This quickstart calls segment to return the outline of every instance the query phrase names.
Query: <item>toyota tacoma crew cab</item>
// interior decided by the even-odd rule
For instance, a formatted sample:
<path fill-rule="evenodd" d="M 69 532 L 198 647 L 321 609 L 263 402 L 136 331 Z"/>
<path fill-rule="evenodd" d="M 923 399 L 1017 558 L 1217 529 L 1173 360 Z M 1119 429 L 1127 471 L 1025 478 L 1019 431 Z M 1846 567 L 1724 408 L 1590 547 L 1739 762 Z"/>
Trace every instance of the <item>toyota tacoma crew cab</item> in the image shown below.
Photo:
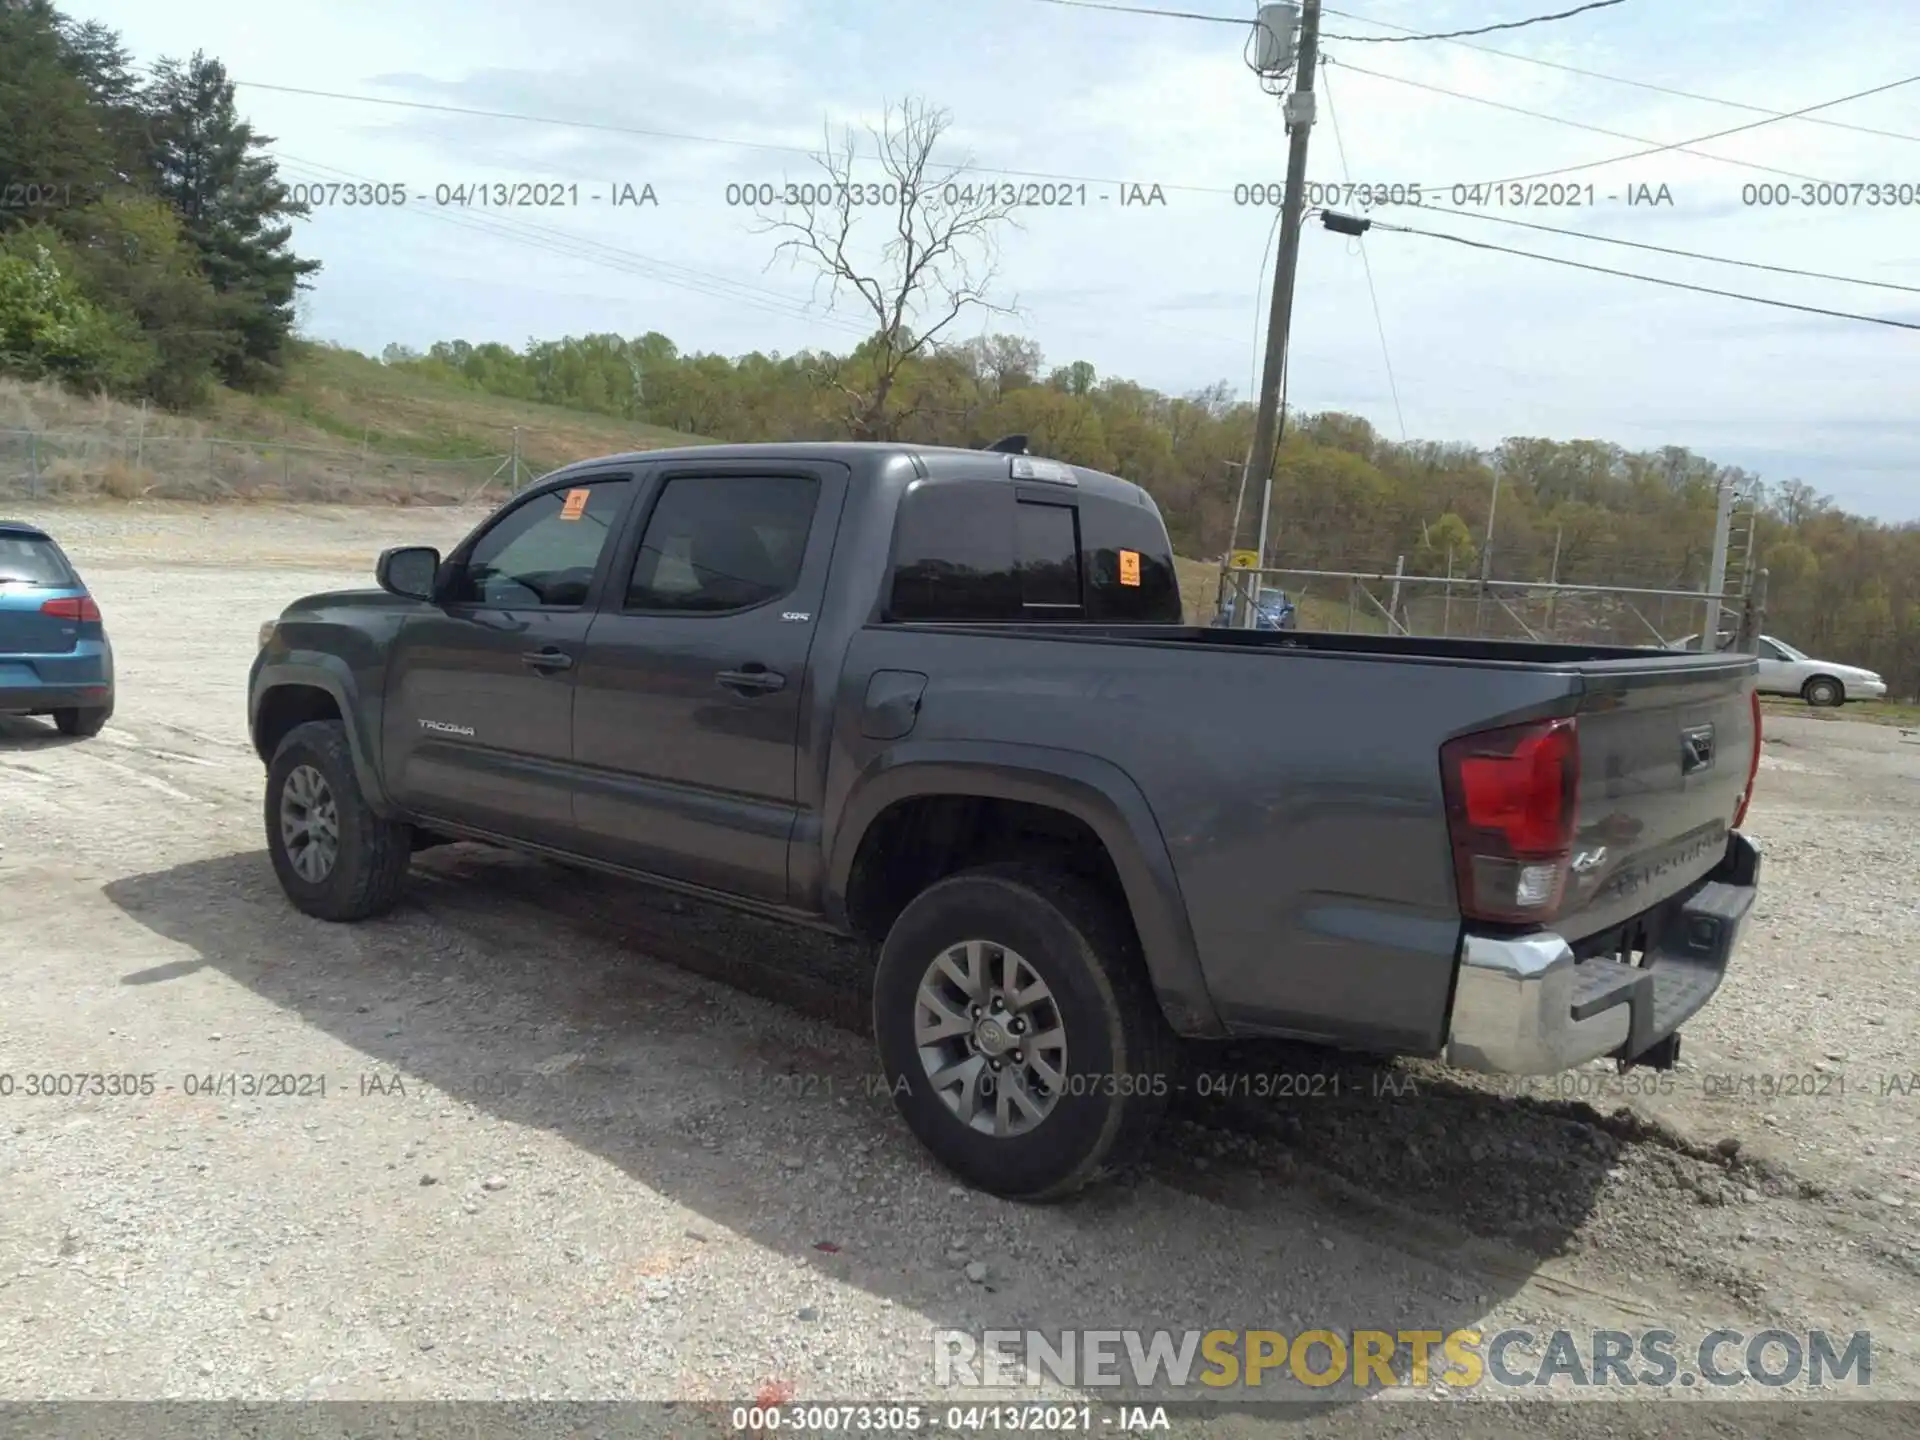
<path fill-rule="evenodd" d="M 879 443 L 795 443 L 660 450 L 569 465 L 507 501 L 449 554 L 409 545 L 379 555 L 376 587 L 300 598 L 264 627 L 248 690 L 251 739 L 266 769 L 264 820 L 271 862 L 291 903 L 324 921 L 360 921 L 394 905 L 416 849 L 452 839 L 501 846 L 867 939 L 879 951 L 871 1004 L 880 1066 L 907 1125 L 944 1165 L 977 1188 L 1032 1201 L 1064 1196 L 1137 1153 L 1166 1104 L 1183 1037 L 1284 1036 L 1364 1054 L 1436 1057 L 1463 1069 L 1533 1076 L 1609 1056 L 1621 1065 L 1672 1066 L 1681 1026 L 1715 994 L 1757 890 L 1759 852 L 1741 833 L 1761 744 L 1752 656 L 1184 625 L 1169 536 L 1151 496 L 1126 480 L 1025 454 Z"/>

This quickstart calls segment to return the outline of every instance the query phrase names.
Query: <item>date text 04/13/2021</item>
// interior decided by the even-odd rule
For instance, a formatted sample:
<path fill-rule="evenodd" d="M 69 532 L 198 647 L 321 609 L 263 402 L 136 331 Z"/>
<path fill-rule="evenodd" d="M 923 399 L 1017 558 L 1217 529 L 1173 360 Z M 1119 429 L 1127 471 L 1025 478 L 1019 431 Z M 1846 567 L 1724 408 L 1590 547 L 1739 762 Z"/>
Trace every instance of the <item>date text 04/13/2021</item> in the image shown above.
<path fill-rule="evenodd" d="M 557 179 L 543 180 L 441 182 L 426 187 L 398 182 L 299 182 L 286 187 L 290 204 L 306 209 L 382 209 L 425 204 L 437 208 L 571 208 L 585 204 L 624 208 L 658 208 L 660 201 L 655 187 L 647 181 L 611 180 L 585 183 Z"/>
<path fill-rule="evenodd" d="M 1307 182 L 1302 193 L 1306 205 L 1368 209 L 1379 207 L 1526 208 L 1578 209 L 1614 205 L 1672 208 L 1676 203 L 1670 185 L 1637 183 L 1608 187 L 1586 182 L 1480 182 L 1437 185 L 1414 182 L 1346 182 Z M 1277 208 L 1285 203 L 1286 185 L 1279 181 L 1235 184 L 1231 194 L 1235 205 Z"/>
<path fill-rule="evenodd" d="M 1073 1434 L 1164 1432 L 1173 1428 L 1165 1406 L 1150 1404 L 1093 1405 L 1082 1403 L 1007 1402 L 941 1406 L 911 1404 L 758 1403 L 733 1407 L 729 1419 L 735 1433 L 757 1436 L 780 1434 L 977 1435 L 1007 1433 L 1050 1435 Z"/>
<path fill-rule="evenodd" d="M 958 209 L 989 208 L 1086 208 L 1094 206 L 1168 209 L 1168 199 L 1163 186 L 1152 182 L 997 182 L 951 181 L 921 190 L 891 182 L 743 182 L 726 184 L 721 196 L 728 208 L 816 207 L 893 209 L 931 203 Z"/>

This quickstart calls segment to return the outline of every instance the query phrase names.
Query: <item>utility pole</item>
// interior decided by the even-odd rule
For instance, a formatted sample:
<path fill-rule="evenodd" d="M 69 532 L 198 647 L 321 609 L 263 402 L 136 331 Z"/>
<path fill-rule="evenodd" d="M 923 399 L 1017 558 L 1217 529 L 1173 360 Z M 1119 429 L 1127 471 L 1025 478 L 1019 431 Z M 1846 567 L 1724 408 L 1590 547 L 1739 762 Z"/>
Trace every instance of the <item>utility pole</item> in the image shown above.
<path fill-rule="evenodd" d="M 1733 485 L 1723 477 L 1717 485 L 1716 523 L 1706 588 L 1710 597 L 1705 601 L 1699 650 L 1707 654 L 1716 650 L 1722 623 L 1722 609 L 1732 513 L 1735 497 Z"/>
<path fill-rule="evenodd" d="M 1231 556 L 1238 543 L 1238 527 L 1241 521 L 1250 469 L 1252 452 L 1250 444 L 1247 459 L 1241 462 L 1223 461 L 1223 466 L 1231 470 L 1237 468 L 1239 472 L 1239 480 L 1229 540 L 1228 555 L 1223 563 L 1220 593 L 1216 607 L 1216 619 L 1222 612 L 1228 616 L 1230 626 L 1243 628 L 1253 622 L 1247 616 L 1253 608 L 1239 586 L 1231 582 Z"/>
<path fill-rule="evenodd" d="M 1304 204 L 1308 144 L 1314 116 L 1314 88 L 1321 7 L 1320 0 L 1302 0 L 1296 80 L 1284 107 L 1290 146 L 1279 242 L 1251 461 L 1263 491 L 1257 549 L 1260 570 L 1266 566 L 1273 475 L 1279 423 L 1279 398 L 1285 373 Z"/>

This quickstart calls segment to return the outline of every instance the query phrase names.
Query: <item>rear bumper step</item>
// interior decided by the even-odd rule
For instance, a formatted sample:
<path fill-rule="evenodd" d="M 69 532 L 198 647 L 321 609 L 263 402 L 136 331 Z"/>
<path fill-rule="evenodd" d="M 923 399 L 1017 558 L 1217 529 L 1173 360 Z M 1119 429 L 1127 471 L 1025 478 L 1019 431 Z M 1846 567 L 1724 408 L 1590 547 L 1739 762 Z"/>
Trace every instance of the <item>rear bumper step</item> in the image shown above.
<path fill-rule="evenodd" d="M 1566 940 L 1549 932 L 1507 939 L 1470 934 L 1464 939 L 1445 1060 L 1463 1069 L 1515 1075 L 1549 1075 L 1603 1056 L 1631 1062 L 1650 1052 L 1707 1004 L 1720 985 L 1741 928 L 1757 894 L 1760 854 L 1751 840 L 1735 832 L 1720 864 L 1703 882 L 1645 916 L 1650 942 L 1641 966 L 1601 958 L 1578 962 Z"/>

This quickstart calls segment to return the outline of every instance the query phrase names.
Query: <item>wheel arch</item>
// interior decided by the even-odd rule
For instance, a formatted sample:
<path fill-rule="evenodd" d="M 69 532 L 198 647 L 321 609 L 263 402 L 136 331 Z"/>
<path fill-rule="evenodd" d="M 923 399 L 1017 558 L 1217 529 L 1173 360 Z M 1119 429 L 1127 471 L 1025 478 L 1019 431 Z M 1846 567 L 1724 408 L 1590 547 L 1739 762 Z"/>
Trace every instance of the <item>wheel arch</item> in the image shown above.
<path fill-rule="evenodd" d="M 263 764 L 270 764 L 280 741 L 298 725 L 318 720 L 336 720 L 342 722 L 360 791 L 377 814 L 386 815 L 392 811 L 374 761 L 377 750 L 371 727 L 378 722 L 361 708 L 359 688 L 346 664 L 332 656 L 312 655 L 272 661 L 261 668 L 250 690 L 249 730 L 253 748 Z"/>
<path fill-rule="evenodd" d="M 1097 844 L 1136 932 L 1150 982 L 1170 1027 L 1183 1036 L 1220 1036 L 1225 1032 L 1209 995 L 1176 873 L 1159 825 L 1138 786 L 1117 765 L 1079 752 L 997 742 L 932 742 L 898 747 L 873 761 L 856 779 L 843 803 L 828 858 L 824 901 L 829 918 L 858 932 L 869 931 L 875 913 L 889 920 L 911 895 L 886 894 L 877 902 L 867 889 L 872 865 L 907 816 L 916 822 L 940 803 L 991 807 L 988 823 L 1005 820 L 1019 806 L 1024 817 L 1043 816 L 1063 840 L 1077 830 Z M 974 845 L 948 849 L 915 874 L 915 893 L 936 880 L 991 857 Z"/>

